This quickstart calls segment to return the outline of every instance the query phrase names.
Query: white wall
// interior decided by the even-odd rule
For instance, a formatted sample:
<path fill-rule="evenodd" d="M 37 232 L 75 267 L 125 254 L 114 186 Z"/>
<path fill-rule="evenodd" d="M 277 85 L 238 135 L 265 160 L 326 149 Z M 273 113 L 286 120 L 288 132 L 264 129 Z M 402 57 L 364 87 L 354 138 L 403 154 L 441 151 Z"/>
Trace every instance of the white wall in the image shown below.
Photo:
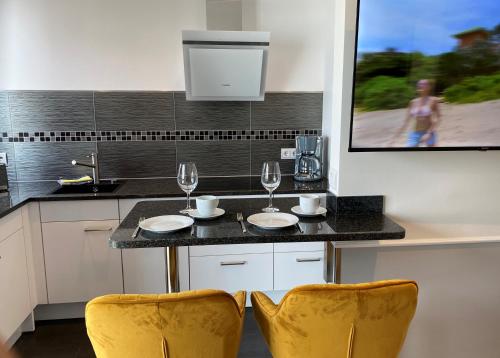
<path fill-rule="evenodd" d="M 7 43 L 8 39 L 7 30 L 7 5 L 5 0 L 0 0 L 0 90 L 6 88 L 7 82 L 7 77 L 6 79 L 7 73 Z"/>
<path fill-rule="evenodd" d="M 331 5 L 332 0 L 242 0 L 243 16 L 243 30 L 271 31 L 271 39 L 267 80 L 266 87 L 267 91 L 323 91 L 326 41 L 329 35 L 325 29 L 333 20 L 332 15 L 328 10 Z"/>
<path fill-rule="evenodd" d="M 498 283 L 498 274 L 500 270 L 500 244 L 452 245 L 372 249 L 343 249 L 342 264 L 342 281 L 347 283 L 380 280 L 391 278 L 411 278 L 419 283 L 419 294 L 417 311 L 412 323 L 400 358 L 499 358 L 498 342 L 500 335 L 500 311 L 498 307 L 500 300 L 500 287 Z"/>
<path fill-rule="evenodd" d="M 348 153 L 348 144 L 350 119 L 356 10 L 356 0 L 336 0 L 335 19 L 334 56 L 330 63 L 333 68 L 333 97 L 324 100 L 333 103 L 331 118 L 323 117 L 332 123 L 329 135 L 331 139 L 329 176 L 332 190 L 340 195 L 360 195 L 381 194 L 385 196 L 386 213 L 406 228 L 408 238 L 420 239 L 431 238 L 475 237 L 500 234 L 500 152 L 410 152 Z M 363 282 L 392 278 L 416 279 L 420 287 L 417 313 L 412 323 L 401 358 L 437 358 L 446 357 L 463 358 L 476 357 L 489 358 L 498 357 L 500 287 L 497 283 L 500 270 L 500 244 L 484 244 L 423 246 L 396 248 L 363 248 L 343 249 L 342 264 L 342 282 Z"/>
<path fill-rule="evenodd" d="M 242 31 L 242 0 L 207 0 L 206 6 L 207 30 Z"/>
<path fill-rule="evenodd" d="M 205 0 L 84 0 L 0 0 L 4 7 L 4 22 L 0 28 L 5 28 L 10 42 L 1 44 L 0 53 L 6 53 L 6 58 L 0 58 L 0 67 L 8 69 L 8 75 L 2 79 L 4 89 L 58 89 L 67 90 L 72 89 L 167 90 L 183 90 L 184 86 L 181 35 L 181 29 L 206 29 Z"/>
<path fill-rule="evenodd" d="M 64 90 L 79 89 L 112 90 L 184 90 L 184 80 L 181 37 L 181 29 L 206 29 L 206 0 L 21 0 L 0 0 L 2 11 L 0 17 L 0 67 L 5 73 L 0 72 L 0 89 Z M 323 91 L 325 26 L 331 21 L 326 10 L 330 0 L 243 0 L 244 29 L 271 31 L 271 47 L 267 86 L 267 91 Z"/>

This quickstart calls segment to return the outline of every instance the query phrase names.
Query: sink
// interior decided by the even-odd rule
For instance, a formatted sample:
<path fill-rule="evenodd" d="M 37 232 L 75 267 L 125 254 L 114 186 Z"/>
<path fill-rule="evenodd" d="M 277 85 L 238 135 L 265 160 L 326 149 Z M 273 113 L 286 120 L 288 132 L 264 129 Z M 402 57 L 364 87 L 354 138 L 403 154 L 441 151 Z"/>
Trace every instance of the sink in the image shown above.
<path fill-rule="evenodd" d="M 72 185 L 62 186 L 53 192 L 51 193 L 56 195 L 59 194 L 82 194 L 105 193 L 111 193 L 115 191 L 120 185 L 120 183 L 101 183 L 99 184 L 90 184 Z"/>

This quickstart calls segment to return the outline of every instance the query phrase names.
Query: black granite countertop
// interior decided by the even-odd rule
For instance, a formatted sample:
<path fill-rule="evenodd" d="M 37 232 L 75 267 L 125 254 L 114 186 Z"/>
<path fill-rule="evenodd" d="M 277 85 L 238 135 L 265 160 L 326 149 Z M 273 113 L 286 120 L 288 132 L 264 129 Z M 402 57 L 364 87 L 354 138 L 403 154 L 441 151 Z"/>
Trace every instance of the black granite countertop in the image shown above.
<path fill-rule="evenodd" d="M 167 179 L 141 179 L 119 180 L 120 186 L 111 193 L 79 194 L 72 194 L 54 195 L 53 192 L 60 187 L 58 183 L 54 181 L 22 182 L 15 182 L 10 184 L 10 196 L 0 197 L 0 218 L 12 212 L 26 203 L 33 200 L 40 201 L 113 199 L 142 198 L 173 197 L 184 197 L 185 193 L 180 190 L 174 177 Z M 260 183 L 260 177 L 234 177 L 200 178 L 198 186 L 192 195 L 195 196 L 209 194 L 221 196 L 226 195 L 258 195 L 267 193 Z M 326 179 L 317 182 L 303 183 L 294 181 L 292 176 L 284 176 L 276 194 L 293 194 L 309 192 L 324 193 L 328 192 L 328 183 Z"/>
<path fill-rule="evenodd" d="M 380 212 L 365 212 L 357 214 L 337 214 L 328 210 L 327 215 L 314 218 L 300 218 L 299 226 L 301 230 L 295 227 L 279 230 L 262 230 L 246 222 L 248 233 L 243 233 L 239 224 L 236 220 L 236 212 L 242 212 L 245 219 L 252 214 L 261 212 L 262 207 L 267 206 L 267 200 L 260 198 L 243 198 L 241 199 L 221 199 L 219 206 L 226 211 L 224 216 L 210 221 L 196 220 L 193 236 L 190 228 L 168 234 L 158 234 L 141 231 L 135 240 L 131 237 L 140 217 L 151 217 L 161 215 L 176 214 L 186 205 L 182 201 L 146 201 L 138 203 L 120 225 L 110 239 L 110 246 L 114 248 L 132 248 L 205 245 L 258 243 L 333 241 L 370 240 L 403 239 L 406 230 Z M 294 198 L 276 198 L 273 203 L 284 212 L 290 212 L 291 207 L 298 205 L 298 200 Z"/>

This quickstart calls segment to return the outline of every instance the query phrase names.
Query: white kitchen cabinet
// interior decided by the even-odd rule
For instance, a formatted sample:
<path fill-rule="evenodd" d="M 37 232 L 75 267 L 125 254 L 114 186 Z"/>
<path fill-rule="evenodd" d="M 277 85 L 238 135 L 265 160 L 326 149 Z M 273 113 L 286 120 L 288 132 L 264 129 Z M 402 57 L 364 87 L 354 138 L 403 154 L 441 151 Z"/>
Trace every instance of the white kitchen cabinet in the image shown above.
<path fill-rule="evenodd" d="M 122 249 L 124 292 L 132 294 L 153 293 L 166 293 L 165 252 L 164 248 L 142 248 L 138 249 Z M 179 272 L 180 286 L 181 290 L 189 290 L 189 271 L 187 247 L 179 247 Z M 120 222 L 124 219 L 138 202 L 148 200 L 179 200 L 179 198 L 165 198 L 159 199 L 155 198 L 153 199 L 119 199 L 119 206 Z"/>
<path fill-rule="evenodd" d="M 108 240 L 112 232 L 118 225 L 118 220 L 104 220 L 100 221 L 52 222 L 42 224 L 48 298 L 49 304 L 58 303 L 84 302 L 101 295 L 115 293 L 123 293 L 123 284 L 121 258 L 121 251 L 109 247 Z"/>
<path fill-rule="evenodd" d="M 124 288 L 124 293 L 137 294 L 157 293 L 158 294 L 166 292 L 165 251 L 163 248 L 139 248 L 135 249 L 122 249 L 123 268 Z"/>
<path fill-rule="evenodd" d="M 300 252 L 278 253 L 274 253 L 274 290 L 288 290 L 299 285 L 321 283 L 325 283 L 323 276 L 324 251 L 314 251 L 312 252 Z"/>
<path fill-rule="evenodd" d="M 23 233 L 22 229 L 18 231 L 0 242 L 0 336 L 4 339 L 9 338 L 18 328 L 29 315 L 31 312 L 31 308 L 29 286 L 26 256 Z"/>
<path fill-rule="evenodd" d="M 17 210 L 13 212 L 0 219 L 0 242 L 6 239 L 19 230 L 22 229 L 23 226 L 21 210 Z"/>
<path fill-rule="evenodd" d="M 297 252 L 318 251 L 322 251 L 324 248 L 324 242 L 298 242 L 294 243 L 274 243 L 274 252 Z"/>
<path fill-rule="evenodd" d="M 45 201 L 40 203 L 40 210 L 41 222 L 77 221 L 106 220 L 119 220 L 118 200 L 72 200 L 70 201 Z"/>
<path fill-rule="evenodd" d="M 201 256 L 227 255 L 248 254 L 254 254 L 273 253 L 273 243 L 265 243 L 263 244 L 245 244 L 223 245 L 208 245 L 190 246 L 189 253 L 190 257 Z"/>
<path fill-rule="evenodd" d="M 268 291 L 273 289 L 273 253 L 267 253 L 263 254 L 228 255 L 214 256 L 190 257 L 190 289 L 196 289 L 211 288 L 224 290 L 228 292 L 234 292 L 240 290 L 252 291 L 253 290 Z"/>

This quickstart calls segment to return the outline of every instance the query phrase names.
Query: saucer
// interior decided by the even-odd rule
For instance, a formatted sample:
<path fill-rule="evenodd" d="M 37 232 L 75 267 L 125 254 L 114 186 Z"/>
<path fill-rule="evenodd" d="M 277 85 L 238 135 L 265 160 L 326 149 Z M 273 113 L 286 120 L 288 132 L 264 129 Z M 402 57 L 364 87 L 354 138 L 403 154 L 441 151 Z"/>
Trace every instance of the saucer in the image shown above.
<path fill-rule="evenodd" d="M 214 213 L 212 215 L 208 216 L 203 216 L 195 209 L 188 213 L 188 215 L 195 219 L 206 220 L 214 219 L 225 214 L 225 210 L 221 208 L 216 208 Z"/>
<path fill-rule="evenodd" d="M 307 217 L 313 217 L 326 214 L 327 213 L 327 209 L 322 207 L 319 207 L 316 211 L 315 213 L 304 213 L 301 208 L 300 206 L 295 206 L 291 208 L 291 210 L 292 212 L 300 216 Z"/>

